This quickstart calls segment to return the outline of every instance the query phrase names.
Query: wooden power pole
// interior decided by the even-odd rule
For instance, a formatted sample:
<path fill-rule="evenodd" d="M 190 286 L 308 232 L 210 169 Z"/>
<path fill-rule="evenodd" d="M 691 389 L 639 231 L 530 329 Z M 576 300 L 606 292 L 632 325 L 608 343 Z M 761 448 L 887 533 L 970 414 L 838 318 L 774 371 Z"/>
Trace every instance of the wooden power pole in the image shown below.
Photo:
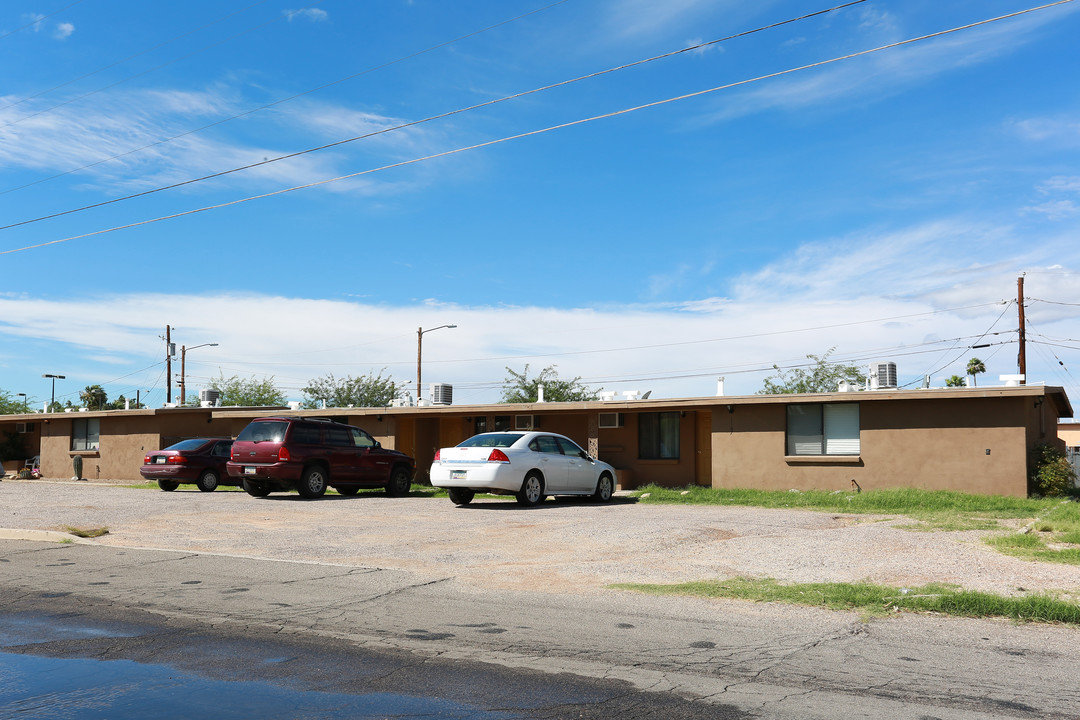
<path fill-rule="evenodd" d="M 1024 295 L 1024 277 L 1021 275 L 1018 279 L 1018 307 L 1019 333 L 1018 370 L 1021 377 L 1020 384 L 1026 384 L 1026 339 L 1025 318 Z"/>

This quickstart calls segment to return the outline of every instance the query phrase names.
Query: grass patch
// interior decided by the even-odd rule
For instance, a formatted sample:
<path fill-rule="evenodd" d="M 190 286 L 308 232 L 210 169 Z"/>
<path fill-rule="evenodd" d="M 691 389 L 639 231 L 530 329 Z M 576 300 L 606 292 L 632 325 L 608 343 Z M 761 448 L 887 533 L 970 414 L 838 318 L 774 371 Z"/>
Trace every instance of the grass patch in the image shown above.
<path fill-rule="evenodd" d="M 999 617 L 1024 622 L 1059 623 L 1080 625 L 1080 605 L 1060 599 L 1048 592 L 1018 597 L 1007 597 L 989 593 L 963 590 L 951 585 L 933 584 L 911 588 L 901 588 L 865 583 L 810 583 L 783 585 L 772 579 L 735 578 L 721 581 L 703 581 L 670 585 L 636 584 L 616 584 L 609 587 L 636 591 L 656 595 L 684 595 L 701 597 L 736 599 L 763 602 L 780 602 L 839 610 L 858 610 L 870 617 L 879 617 L 900 611 L 936 613 L 946 615 L 978 618 Z"/>
<path fill-rule="evenodd" d="M 1053 523 L 1056 531 L 1080 530 L 1080 503 L 1053 499 L 1039 499 L 902 488 L 864 491 L 860 493 L 848 491 L 770 491 L 747 489 L 719 489 L 699 487 L 677 489 L 648 486 L 637 490 L 634 494 L 643 503 L 716 505 L 730 505 L 785 509 L 796 509 L 859 514 L 904 515 L 918 522 L 903 527 L 907 529 L 934 530 L 991 530 L 1001 527 L 1001 521 L 1015 520 L 1028 521 L 1038 518 Z"/>
<path fill-rule="evenodd" d="M 1023 534 L 1017 533 L 989 538 L 985 542 L 1004 554 L 1029 560 L 1066 564 L 1080 565 L 1080 547 L 1051 547 L 1050 542 L 1057 544 L 1069 542 L 1051 533 L 1042 533 L 1031 532 Z"/>
<path fill-rule="evenodd" d="M 69 534 L 84 538 L 93 538 L 100 537 L 109 533 L 109 528 L 105 526 L 96 528 L 80 528 L 71 526 L 67 526 L 63 529 Z"/>

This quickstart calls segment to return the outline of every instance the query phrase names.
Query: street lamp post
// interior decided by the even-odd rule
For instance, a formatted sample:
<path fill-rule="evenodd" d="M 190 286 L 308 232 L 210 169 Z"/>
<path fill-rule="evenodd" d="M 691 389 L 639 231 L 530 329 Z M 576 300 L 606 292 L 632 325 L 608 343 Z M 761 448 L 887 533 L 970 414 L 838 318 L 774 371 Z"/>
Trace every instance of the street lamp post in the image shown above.
<path fill-rule="evenodd" d="M 180 383 L 180 405 L 183 406 L 186 400 L 186 380 L 185 375 L 186 353 L 188 349 L 186 346 L 181 346 L 181 375 L 179 385 Z M 192 350 L 202 347 L 214 347 L 218 345 L 217 343 L 206 343 L 197 346 L 193 346 Z"/>
<path fill-rule="evenodd" d="M 16 396 L 23 397 L 23 403 L 24 407 L 23 411 L 25 415 L 28 412 L 27 405 L 27 393 L 16 393 Z"/>
<path fill-rule="evenodd" d="M 52 405 L 55 403 L 55 379 L 66 379 L 66 376 L 62 375 L 50 374 L 43 374 L 42 377 L 52 379 L 52 388 L 50 404 L 48 410 L 51 412 Z"/>
<path fill-rule="evenodd" d="M 420 406 L 421 392 L 421 376 L 422 354 L 422 338 L 425 333 L 444 328 L 456 328 L 456 324 L 447 324 L 424 330 L 421 326 L 418 330 L 417 363 L 416 402 L 417 406 Z"/>

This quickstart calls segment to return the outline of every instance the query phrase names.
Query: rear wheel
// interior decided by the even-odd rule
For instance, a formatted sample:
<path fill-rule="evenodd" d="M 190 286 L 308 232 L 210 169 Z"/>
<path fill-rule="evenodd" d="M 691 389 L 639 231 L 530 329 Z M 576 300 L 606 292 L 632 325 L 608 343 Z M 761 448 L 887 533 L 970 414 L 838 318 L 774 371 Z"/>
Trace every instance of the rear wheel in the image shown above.
<path fill-rule="evenodd" d="M 470 503 L 473 499 L 475 495 L 473 490 L 462 488 L 451 488 L 448 490 L 449 498 L 456 506 L 464 506 Z"/>
<path fill-rule="evenodd" d="M 532 472 L 526 476 L 521 489 L 516 495 L 518 504 L 523 506 L 530 507 L 539 504 L 544 498 L 544 486 L 542 478 L 538 473 Z"/>
<path fill-rule="evenodd" d="M 304 470 L 299 484 L 297 490 L 302 497 L 309 499 L 313 499 L 321 497 L 326 491 L 328 484 L 328 479 L 326 470 L 320 466 L 310 466 Z"/>
<path fill-rule="evenodd" d="M 270 492 L 266 485 L 252 481 L 245 478 L 242 481 L 242 487 L 246 493 L 254 497 L 264 497 L 268 496 Z"/>
<path fill-rule="evenodd" d="M 212 492 L 218 487 L 219 481 L 217 473 L 213 470 L 205 470 L 199 477 L 196 482 L 198 489 L 203 492 Z"/>
<path fill-rule="evenodd" d="M 595 502 L 607 502 L 611 500 L 614 490 L 614 484 L 610 475 L 604 474 L 599 478 L 596 489 L 592 497 Z"/>
<path fill-rule="evenodd" d="M 406 468 L 402 466 L 398 466 L 393 469 L 386 487 L 386 492 L 389 497 L 404 497 L 409 494 L 411 487 L 411 479 L 410 474 Z"/>
<path fill-rule="evenodd" d="M 158 480 L 157 483 L 159 487 L 162 491 L 170 492 L 173 491 L 179 487 L 179 483 L 175 481 L 167 480 Z"/>

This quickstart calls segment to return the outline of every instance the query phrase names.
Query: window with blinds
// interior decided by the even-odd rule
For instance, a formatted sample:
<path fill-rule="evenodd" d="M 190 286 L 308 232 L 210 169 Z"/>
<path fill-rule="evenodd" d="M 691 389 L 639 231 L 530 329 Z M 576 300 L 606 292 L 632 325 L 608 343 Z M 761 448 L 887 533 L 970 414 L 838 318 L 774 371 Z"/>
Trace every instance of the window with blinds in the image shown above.
<path fill-rule="evenodd" d="M 858 455 L 860 451 L 859 403 L 837 403 L 833 404 L 792 404 L 787 407 L 786 453 L 790 456 L 811 455 Z"/>

